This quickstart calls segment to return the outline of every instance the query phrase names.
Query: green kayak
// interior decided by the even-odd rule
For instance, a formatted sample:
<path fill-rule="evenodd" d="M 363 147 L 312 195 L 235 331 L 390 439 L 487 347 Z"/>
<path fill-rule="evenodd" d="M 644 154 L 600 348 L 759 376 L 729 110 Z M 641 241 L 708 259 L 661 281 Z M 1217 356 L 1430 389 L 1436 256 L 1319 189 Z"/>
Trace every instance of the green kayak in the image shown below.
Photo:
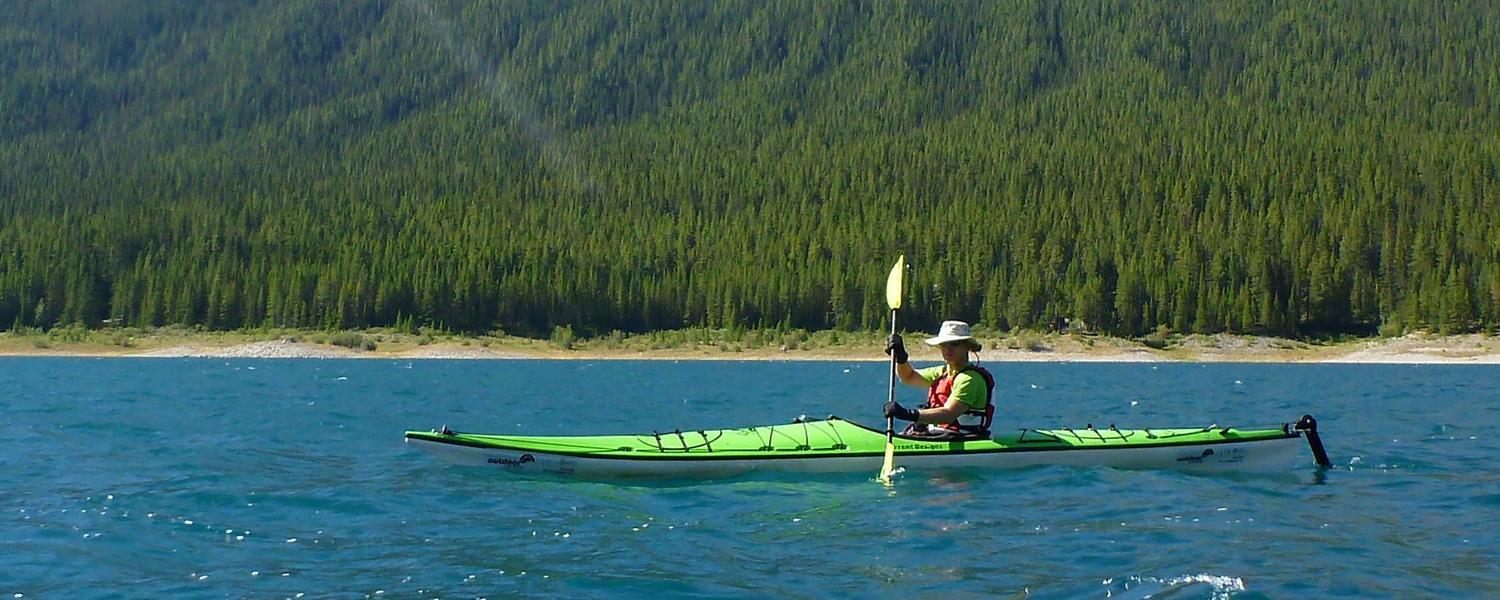
<path fill-rule="evenodd" d="M 715 478 L 757 472 L 824 473 L 863 472 L 874 474 L 882 466 L 886 432 L 835 417 L 819 420 L 801 420 L 786 424 L 730 429 L 659 432 L 631 435 L 559 436 L 492 435 L 443 431 L 407 431 L 404 439 L 410 445 L 452 463 L 492 468 L 508 472 L 543 473 L 591 479 L 643 477 L 682 478 Z M 1319 465 L 1328 462 L 1316 433 L 1316 422 L 1308 415 L 1296 424 L 1250 429 L 1214 426 L 1194 428 L 1142 429 L 1095 428 L 1025 429 L 996 433 L 988 437 L 958 441 L 937 441 L 895 437 L 895 463 L 910 470 L 953 468 L 1003 469 L 1047 465 L 1096 466 L 1145 469 L 1182 469 L 1196 471 L 1263 471 L 1292 468 L 1304 446 L 1310 446 Z"/>

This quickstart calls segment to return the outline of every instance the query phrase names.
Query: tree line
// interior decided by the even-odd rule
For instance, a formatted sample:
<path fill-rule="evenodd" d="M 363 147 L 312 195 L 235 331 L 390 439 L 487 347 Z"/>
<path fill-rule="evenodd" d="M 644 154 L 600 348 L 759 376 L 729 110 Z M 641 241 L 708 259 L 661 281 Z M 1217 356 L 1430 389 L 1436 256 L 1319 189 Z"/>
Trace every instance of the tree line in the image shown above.
<path fill-rule="evenodd" d="M 1159 329 L 1303 336 L 1429 328 L 1450 332 L 1492 329 L 1500 322 L 1500 221 L 1497 208 L 1497 9 L 1485 3 L 1067 2 L 745 2 L 685 3 L 232 1 L 205 3 L 99 1 L 83 12 L 70 2 L 1 2 L 0 125 L 0 329 L 100 324 L 342 328 L 420 324 L 466 331 L 546 332 L 565 324 L 584 334 L 692 327 L 881 330 L 885 273 L 898 253 L 910 261 L 909 324 L 961 317 L 997 329 L 1041 327 L 1061 315 L 1122 336 Z"/>

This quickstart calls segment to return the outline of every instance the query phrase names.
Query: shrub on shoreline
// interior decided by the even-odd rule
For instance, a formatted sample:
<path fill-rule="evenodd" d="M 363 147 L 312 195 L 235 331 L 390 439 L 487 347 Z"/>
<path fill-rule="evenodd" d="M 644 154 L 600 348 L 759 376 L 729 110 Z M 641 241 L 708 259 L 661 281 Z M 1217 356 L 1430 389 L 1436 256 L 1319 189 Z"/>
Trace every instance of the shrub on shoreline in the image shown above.
<path fill-rule="evenodd" d="M 376 349 L 377 345 L 375 341 L 367 338 L 363 335 L 358 333 L 345 331 L 333 334 L 329 340 L 330 344 L 357 350 L 372 351 Z"/>

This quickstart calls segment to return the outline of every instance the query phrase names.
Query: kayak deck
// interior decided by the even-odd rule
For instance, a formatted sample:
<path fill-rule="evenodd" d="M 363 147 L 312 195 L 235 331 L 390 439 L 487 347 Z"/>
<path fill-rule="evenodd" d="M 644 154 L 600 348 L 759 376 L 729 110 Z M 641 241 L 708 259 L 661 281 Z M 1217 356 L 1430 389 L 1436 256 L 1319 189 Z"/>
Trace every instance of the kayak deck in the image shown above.
<path fill-rule="evenodd" d="M 709 475 L 761 470 L 805 472 L 857 471 L 881 464 L 886 440 L 884 431 L 832 417 L 784 424 L 731 429 L 654 432 L 650 434 L 582 436 L 529 436 L 407 431 L 406 442 L 451 462 L 576 475 Z M 997 433 L 987 438 L 946 441 L 896 437 L 894 445 L 898 463 L 912 466 L 971 466 L 999 468 L 1047 464 L 1068 464 L 1150 468 L 1214 466 L 1233 469 L 1270 462 L 1273 447 L 1277 459 L 1295 455 L 1304 433 L 1288 424 L 1280 427 L 1249 429 L 1211 427 L 1150 429 L 1025 429 Z"/>

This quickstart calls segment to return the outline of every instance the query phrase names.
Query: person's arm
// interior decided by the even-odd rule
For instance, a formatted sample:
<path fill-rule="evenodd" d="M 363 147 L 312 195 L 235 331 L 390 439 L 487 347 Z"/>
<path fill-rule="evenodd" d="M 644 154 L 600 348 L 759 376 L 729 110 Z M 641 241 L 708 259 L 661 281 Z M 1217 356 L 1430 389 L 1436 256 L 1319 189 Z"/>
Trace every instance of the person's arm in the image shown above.
<path fill-rule="evenodd" d="M 982 401 L 986 392 L 984 382 L 971 371 L 959 375 L 954 384 L 949 397 L 941 408 L 926 408 L 917 410 L 918 422 L 932 424 L 953 423 L 974 405 L 983 405 Z"/>
<path fill-rule="evenodd" d="M 930 388 L 931 382 L 926 379 L 911 366 L 908 361 L 896 364 L 896 370 L 897 378 L 906 385 L 922 388 Z"/>
<path fill-rule="evenodd" d="M 917 410 L 919 423 L 937 424 L 950 423 L 955 421 L 969 409 L 955 394 L 950 396 L 942 408 L 925 408 Z"/>

